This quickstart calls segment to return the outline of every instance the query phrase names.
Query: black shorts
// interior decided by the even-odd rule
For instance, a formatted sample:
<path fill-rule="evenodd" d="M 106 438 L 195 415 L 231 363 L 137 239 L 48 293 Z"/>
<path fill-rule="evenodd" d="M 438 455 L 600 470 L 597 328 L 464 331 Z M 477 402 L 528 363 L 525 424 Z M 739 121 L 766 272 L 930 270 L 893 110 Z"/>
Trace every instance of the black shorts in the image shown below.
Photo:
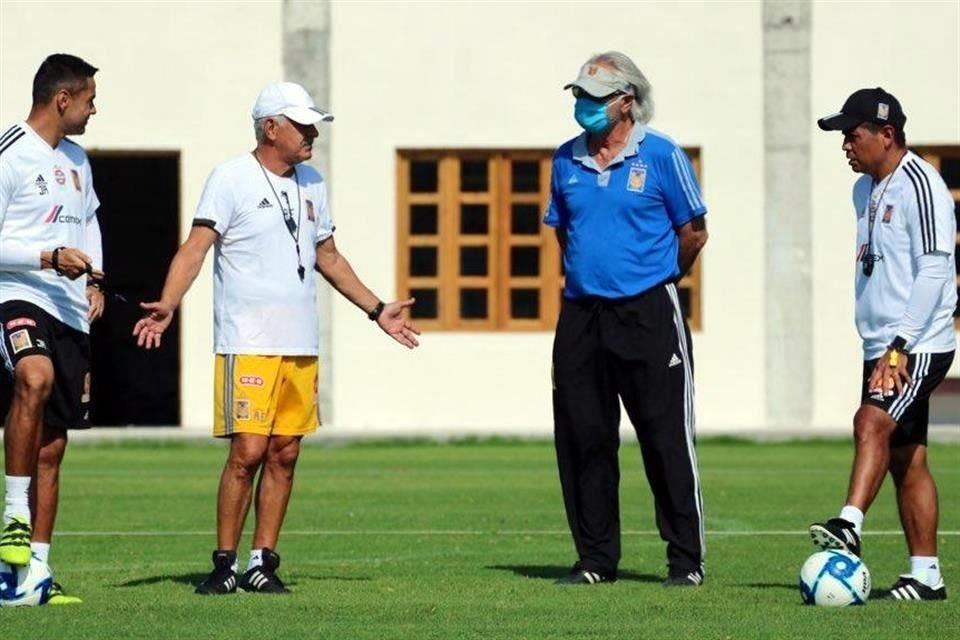
<path fill-rule="evenodd" d="M 890 446 L 895 447 L 915 444 L 926 445 L 929 420 L 929 397 L 933 391 L 944 379 L 953 361 L 954 351 L 944 353 L 929 353 L 909 354 L 907 370 L 911 378 L 910 384 L 906 385 L 900 395 L 894 390 L 893 395 L 869 394 L 868 383 L 878 359 L 864 361 L 863 372 L 861 404 L 880 407 L 896 421 L 897 426 L 892 435 Z"/>
<path fill-rule="evenodd" d="M 52 391 L 44 410 L 44 427 L 60 430 L 83 428 L 89 428 L 90 380 L 91 349 L 89 335 L 70 327 L 33 304 L 23 301 L 13 300 L 0 304 L 0 355 L 11 376 L 17 364 L 22 358 L 33 355 L 45 356 L 51 360 L 54 370 L 54 383 Z"/>

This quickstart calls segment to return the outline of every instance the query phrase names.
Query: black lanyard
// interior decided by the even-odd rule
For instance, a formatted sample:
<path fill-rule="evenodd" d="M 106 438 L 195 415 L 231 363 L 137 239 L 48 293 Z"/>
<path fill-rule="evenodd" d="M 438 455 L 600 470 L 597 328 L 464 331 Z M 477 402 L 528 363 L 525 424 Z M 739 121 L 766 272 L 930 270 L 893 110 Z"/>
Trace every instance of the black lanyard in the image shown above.
<path fill-rule="evenodd" d="M 285 225 L 289 233 L 295 244 L 298 265 L 297 272 L 302 283 L 305 279 L 305 268 L 303 267 L 299 242 L 300 227 L 302 208 L 302 204 L 298 174 L 295 167 L 292 168 L 297 188 L 298 212 L 297 220 L 295 222 L 292 215 L 292 209 L 286 191 L 282 191 L 283 198 L 287 205 L 285 209 L 263 165 L 255 153 L 253 154 L 260 167 L 264 177 L 274 196 L 277 201 L 282 214 Z"/>
<path fill-rule="evenodd" d="M 897 170 L 906 156 L 905 154 L 896 167 L 886 179 L 878 198 L 874 202 L 873 193 L 880 183 L 872 184 L 871 190 L 868 200 L 868 241 L 866 251 L 862 259 L 862 269 L 863 273 L 866 277 L 870 277 L 873 272 L 875 264 L 878 260 L 882 259 L 882 255 L 877 255 L 872 253 L 872 244 L 875 221 L 879 208 L 888 186 L 892 181 Z"/>

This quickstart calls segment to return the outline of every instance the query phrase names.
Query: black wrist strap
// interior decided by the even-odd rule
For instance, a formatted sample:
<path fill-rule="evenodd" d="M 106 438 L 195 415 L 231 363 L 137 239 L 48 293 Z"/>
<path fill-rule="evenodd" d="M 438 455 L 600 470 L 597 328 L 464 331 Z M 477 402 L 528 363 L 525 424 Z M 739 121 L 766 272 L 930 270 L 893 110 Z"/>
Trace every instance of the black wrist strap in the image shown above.
<path fill-rule="evenodd" d="M 376 321 L 382 313 L 386 304 L 380 300 L 376 305 L 367 315 L 368 319 L 372 321 Z"/>
<path fill-rule="evenodd" d="M 60 270 L 59 261 L 59 252 L 66 247 L 58 247 L 53 250 L 52 255 L 52 259 L 51 261 L 53 270 L 59 275 L 63 276 L 63 272 Z"/>
<path fill-rule="evenodd" d="M 902 352 L 906 352 L 906 339 L 900 336 L 896 336 L 889 346 L 889 350 L 894 350 Z"/>

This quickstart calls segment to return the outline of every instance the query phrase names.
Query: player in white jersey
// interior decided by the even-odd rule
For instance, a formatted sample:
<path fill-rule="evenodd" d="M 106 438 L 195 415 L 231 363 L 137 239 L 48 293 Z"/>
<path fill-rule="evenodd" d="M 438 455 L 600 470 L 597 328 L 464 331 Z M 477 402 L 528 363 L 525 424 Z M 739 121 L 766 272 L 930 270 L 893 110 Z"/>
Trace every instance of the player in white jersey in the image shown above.
<path fill-rule="evenodd" d="M 956 225 L 952 195 L 935 169 L 906 147 L 904 128 L 906 117 L 898 100 L 881 88 L 858 90 L 847 99 L 840 112 L 817 121 L 822 130 L 844 132 L 843 150 L 853 171 L 864 174 L 854 185 L 853 198 L 857 218 L 856 323 L 863 342 L 864 360 L 861 405 L 854 418 L 855 454 L 846 503 L 837 517 L 809 527 L 815 543 L 826 548 L 846 548 L 859 556 L 863 520 L 889 471 L 895 483 L 900 516 L 910 553 L 910 572 L 901 576 L 889 591 L 889 598 L 905 600 L 942 600 L 947 597 L 937 556 L 938 501 L 935 483 L 927 464 L 927 435 L 930 394 L 943 380 L 953 360 L 956 343 L 953 318 L 958 303 L 954 268 Z"/>
<path fill-rule="evenodd" d="M 233 593 L 238 587 L 247 592 L 276 593 L 288 592 L 276 573 L 280 556 L 274 551 L 288 503 L 302 436 L 317 429 L 318 327 L 314 269 L 389 335 L 409 349 L 417 346 L 417 331 L 403 315 L 413 299 L 384 304 L 363 284 L 335 245 L 325 183 L 319 172 L 302 163 L 311 158 L 317 123 L 334 117 L 317 109 L 305 89 L 295 83 L 274 83 L 261 90 L 252 112 L 257 148 L 219 166 L 209 176 L 194 219 L 193 229 L 171 264 L 160 301 L 142 304 L 147 313 L 133 329 L 140 345 L 149 348 L 158 346 L 175 310 L 198 273 L 209 248 L 214 245 L 215 436 L 232 440 L 219 485 L 217 516 L 217 548 L 213 553 L 213 571 L 195 590 L 203 595 Z M 238 576 L 237 549 L 250 501 L 256 504 L 256 523 L 247 571 Z M 260 473 L 254 498 L 253 480 Z"/>
<path fill-rule="evenodd" d="M 82 134 L 94 109 L 96 68 L 70 54 L 52 54 L 42 63 L 33 80 L 33 104 L 28 118 L 6 129 L 0 137 L 0 356 L 13 376 L 14 392 L 5 427 L 5 485 L 4 528 L 0 542 L 0 559 L 12 565 L 26 565 L 32 554 L 47 563 L 59 497 L 59 470 L 67 444 L 67 429 L 89 427 L 90 371 L 89 323 L 102 313 L 103 297 L 96 285 L 103 277 L 100 231 L 96 215 L 99 202 L 93 188 L 90 164 L 83 149 L 64 136 Z M 55 585 L 51 604 L 80 602 Z"/>

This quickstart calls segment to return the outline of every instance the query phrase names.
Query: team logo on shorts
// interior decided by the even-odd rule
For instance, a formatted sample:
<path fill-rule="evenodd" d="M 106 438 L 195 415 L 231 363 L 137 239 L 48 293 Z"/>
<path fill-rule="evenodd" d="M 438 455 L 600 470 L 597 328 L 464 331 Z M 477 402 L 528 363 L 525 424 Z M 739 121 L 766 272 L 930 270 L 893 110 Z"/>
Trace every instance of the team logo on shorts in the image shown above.
<path fill-rule="evenodd" d="M 13 350 L 13 354 L 16 354 L 22 351 L 33 347 L 33 343 L 26 329 L 21 329 L 10 334 L 9 338 Z"/>
<path fill-rule="evenodd" d="M 894 209 L 894 205 L 886 205 L 882 218 L 882 222 L 889 224 L 891 221 Z"/>
<path fill-rule="evenodd" d="M 262 377 L 256 376 L 246 375 L 242 375 L 239 379 L 239 384 L 246 386 L 264 387 L 264 381 Z"/>
<path fill-rule="evenodd" d="M 57 183 L 61 185 L 65 185 L 66 179 L 65 174 L 61 168 L 56 167 L 54 172 L 54 176 Z"/>
<path fill-rule="evenodd" d="M 78 192 L 82 191 L 79 173 L 74 169 L 70 169 L 73 181 L 75 188 Z"/>
<path fill-rule="evenodd" d="M 645 187 L 647 168 L 642 165 L 635 165 L 630 168 L 626 189 L 631 192 L 642 193 Z"/>
<path fill-rule="evenodd" d="M 237 420 L 250 420 L 250 401 L 247 399 L 239 399 L 235 401 L 234 415 Z"/>
<path fill-rule="evenodd" d="M 308 220 L 312 222 L 315 221 L 315 215 L 313 202 L 310 199 L 305 200 Z"/>
<path fill-rule="evenodd" d="M 81 404 L 89 404 L 91 397 L 90 388 L 91 390 L 91 376 L 90 372 L 87 372 L 84 377 L 82 394 L 81 397 Z"/>

